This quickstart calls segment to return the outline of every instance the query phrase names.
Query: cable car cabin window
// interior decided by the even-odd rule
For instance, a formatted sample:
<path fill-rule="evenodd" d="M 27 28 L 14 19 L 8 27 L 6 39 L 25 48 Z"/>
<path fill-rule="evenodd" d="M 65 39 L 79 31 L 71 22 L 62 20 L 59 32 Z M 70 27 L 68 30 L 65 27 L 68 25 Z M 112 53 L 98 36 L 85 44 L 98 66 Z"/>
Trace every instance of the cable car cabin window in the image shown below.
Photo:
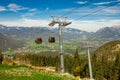
<path fill-rule="evenodd" d="M 37 38 L 35 41 L 36 44 L 41 44 L 42 42 L 42 38 Z"/>
<path fill-rule="evenodd" d="M 55 43 L 55 38 L 53 37 L 49 37 L 48 42 L 51 43 Z"/>

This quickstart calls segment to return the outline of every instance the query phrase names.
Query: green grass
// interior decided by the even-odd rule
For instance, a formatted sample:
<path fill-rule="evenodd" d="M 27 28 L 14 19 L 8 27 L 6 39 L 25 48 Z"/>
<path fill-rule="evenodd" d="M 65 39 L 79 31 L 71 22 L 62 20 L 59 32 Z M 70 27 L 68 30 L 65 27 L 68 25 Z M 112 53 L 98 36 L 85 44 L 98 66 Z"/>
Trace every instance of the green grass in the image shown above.
<path fill-rule="evenodd" d="M 40 50 L 52 50 L 50 49 L 58 50 L 59 48 L 59 44 L 55 43 L 54 44 L 52 43 L 48 44 L 42 43 L 43 44 L 38 44 L 31 42 L 29 42 L 28 45 L 29 46 L 33 49 Z M 74 45 L 75 46 L 71 45 L 64 45 L 63 43 L 63 48 L 64 50 L 71 49 L 75 49 L 77 47 Z"/>
<path fill-rule="evenodd" d="M 24 65 L 17 66 L 19 65 L 8 66 L 7 64 L 0 64 L 0 70 L 3 70 L 14 69 L 22 67 L 28 67 Z"/>
<path fill-rule="evenodd" d="M 31 42 L 30 41 L 27 45 L 33 49 L 38 50 L 45 51 L 46 50 L 50 50 L 50 47 L 49 49 L 48 44 L 42 43 L 43 44 L 38 44 Z"/>
<path fill-rule="evenodd" d="M 13 50 L 9 50 L 4 53 L 10 55 L 15 53 L 14 52 Z"/>
<path fill-rule="evenodd" d="M 45 74 L 35 73 L 31 76 L 18 76 L 8 75 L 0 74 L 0 80 L 66 80 L 59 77 L 47 75 Z"/>
<path fill-rule="evenodd" d="M 86 55 L 87 54 L 86 51 L 82 51 L 77 54 L 81 55 Z"/>
<path fill-rule="evenodd" d="M 76 49 L 76 46 L 70 45 L 65 45 L 64 44 L 63 49 Z"/>
<path fill-rule="evenodd" d="M 42 73 L 42 72 L 28 68 L 25 66 L 15 66 L 17 65 L 13 66 L 3 65 L 0 64 L 0 80 L 74 80 L 67 77 L 65 77 L 58 75 L 59 76 L 55 75 Z"/>

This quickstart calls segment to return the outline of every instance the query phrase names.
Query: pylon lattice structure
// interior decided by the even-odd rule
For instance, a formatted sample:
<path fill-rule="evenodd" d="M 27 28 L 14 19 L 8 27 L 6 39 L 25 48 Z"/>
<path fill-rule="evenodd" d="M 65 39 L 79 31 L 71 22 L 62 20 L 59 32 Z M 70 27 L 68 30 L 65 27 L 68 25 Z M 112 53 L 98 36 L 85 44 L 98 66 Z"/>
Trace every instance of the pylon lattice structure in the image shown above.
<path fill-rule="evenodd" d="M 58 24 L 59 26 L 59 51 L 61 64 L 61 72 L 63 75 L 65 71 L 64 66 L 64 56 L 62 48 L 63 48 L 62 45 L 63 47 L 62 43 L 63 45 L 62 34 L 62 28 L 72 23 L 67 21 L 67 17 L 51 16 L 52 18 L 52 22 L 47 25 L 51 26 L 55 26 L 53 25 Z"/>

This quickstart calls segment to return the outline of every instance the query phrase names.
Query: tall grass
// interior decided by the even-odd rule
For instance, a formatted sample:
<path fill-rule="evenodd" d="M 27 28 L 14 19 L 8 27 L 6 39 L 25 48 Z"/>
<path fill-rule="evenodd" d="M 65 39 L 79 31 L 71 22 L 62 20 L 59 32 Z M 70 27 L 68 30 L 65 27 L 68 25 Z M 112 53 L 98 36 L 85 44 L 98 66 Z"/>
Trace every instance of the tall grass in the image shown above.
<path fill-rule="evenodd" d="M 60 76 L 55 75 L 47 74 L 41 72 L 28 68 L 25 66 L 10 66 L 1 64 L 0 67 L 0 80 L 73 80 L 66 77 L 63 77 L 59 75 Z M 30 73 L 32 75 L 23 75 L 21 74 L 22 75 L 17 75 L 15 74 L 20 74 L 22 70 L 23 71 L 26 73 Z M 12 74 L 8 74 L 11 72 L 15 71 L 13 75 L 13 72 Z M 7 72 L 8 70 L 8 73 L 5 73 Z"/>

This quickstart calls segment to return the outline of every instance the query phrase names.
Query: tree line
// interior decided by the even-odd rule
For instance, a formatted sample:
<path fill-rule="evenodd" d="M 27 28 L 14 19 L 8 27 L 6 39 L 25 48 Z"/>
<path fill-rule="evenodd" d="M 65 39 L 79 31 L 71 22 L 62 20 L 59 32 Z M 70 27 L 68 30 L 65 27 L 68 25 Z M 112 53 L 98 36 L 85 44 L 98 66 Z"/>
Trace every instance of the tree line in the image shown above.
<path fill-rule="evenodd" d="M 119 41 L 116 42 L 108 43 L 104 45 L 99 49 L 97 50 L 93 53 L 91 55 L 92 66 L 93 78 L 97 80 L 119 80 L 120 78 L 120 50 L 116 50 L 117 47 L 118 49 L 118 46 L 117 45 L 115 49 L 115 46 L 115 45 L 119 43 Z M 21 54 L 23 53 L 19 54 L 15 54 L 14 56 L 14 60 L 18 60 L 23 63 L 28 64 L 30 64 L 34 66 L 52 66 L 56 67 L 56 71 L 60 72 L 60 56 L 58 55 L 52 56 L 54 55 L 43 55 L 39 53 L 40 54 L 28 53 Z M 74 76 L 78 76 L 78 75 L 82 78 L 89 77 L 89 75 L 88 60 L 87 55 L 81 56 L 78 54 L 78 50 L 77 48 L 74 54 L 74 56 L 66 55 L 64 55 L 65 67 L 65 72 L 67 72 L 73 74 Z M 49 53 L 50 52 L 46 53 L 49 54 Z"/>

